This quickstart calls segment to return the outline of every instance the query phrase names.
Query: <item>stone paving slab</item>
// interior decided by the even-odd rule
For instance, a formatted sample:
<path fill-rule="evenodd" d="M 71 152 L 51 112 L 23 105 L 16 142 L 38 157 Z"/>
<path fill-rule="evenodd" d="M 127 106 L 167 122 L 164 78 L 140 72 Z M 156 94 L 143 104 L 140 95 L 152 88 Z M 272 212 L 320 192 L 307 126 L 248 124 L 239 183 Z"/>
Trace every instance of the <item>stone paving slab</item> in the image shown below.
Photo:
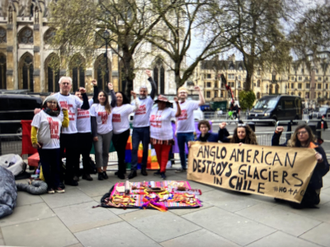
<path fill-rule="evenodd" d="M 319 225 L 313 229 L 300 236 L 302 238 L 310 241 L 321 245 L 324 246 L 330 246 L 330 239 L 329 234 L 330 224 L 326 223 L 324 223 Z"/>

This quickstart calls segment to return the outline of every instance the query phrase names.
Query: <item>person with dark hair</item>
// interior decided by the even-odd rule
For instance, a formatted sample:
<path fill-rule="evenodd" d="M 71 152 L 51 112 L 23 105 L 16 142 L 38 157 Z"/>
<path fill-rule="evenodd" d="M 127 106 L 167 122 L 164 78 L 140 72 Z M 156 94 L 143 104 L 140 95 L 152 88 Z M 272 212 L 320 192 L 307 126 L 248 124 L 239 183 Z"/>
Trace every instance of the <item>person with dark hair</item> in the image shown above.
<path fill-rule="evenodd" d="M 65 193 L 64 189 L 60 187 L 60 164 L 61 160 L 60 145 L 60 139 L 61 127 L 69 127 L 69 117 L 67 108 L 62 107 L 63 116 L 60 112 L 57 98 L 54 96 L 48 96 L 43 103 L 42 110 L 34 116 L 31 125 L 31 138 L 32 146 L 38 150 L 39 155 L 44 177 L 48 186 L 48 194 L 59 193 Z"/>
<path fill-rule="evenodd" d="M 115 148 L 117 152 L 118 162 L 118 169 L 117 176 L 121 179 L 125 179 L 126 170 L 125 155 L 127 141 L 130 134 L 129 115 L 138 109 L 140 103 L 137 101 L 136 94 L 133 90 L 131 93 L 135 101 L 135 105 L 129 104 L 129 100 L 125 94 L 121 92 L 117 92 L 116 95 L 117 102 L 117 106 L 113 108 L 112 114 L 113 132 L 114 132 L 113 139 L 113 143 Z"/>
<path fill-rule="evenodd" d="M 246 124 L 241 121 L 239 121 L 236 128 L 235 128 L 233 136 L 229 140 L 228 136 L 228 132 L 226 128 L 226 122 L 220 123 L 219 126 L 219 131 L 218 133 L 220 141 L 226 143 L 236 143 L 247 144 L 258 145 L 256 136 L 252 129 Z"/>
<path fill-rule="evenodd" d="M 329 164 L 325 153 L 323 149 L 320 145 L 315 142 L 315 138 L 311 129 L 308 125 L 304 124 L 298 126 L 295 130 L 290 139 L 285 143 L 280 146 L 284 146 L 303 148 L 312 148 L 316 151 L 315 156 L 317 163 L 302 200 L 300 204 L 298 203 L 290 202 L 290 205 L 294 208 L 314 207 L 319 204 L 320 200 L 320 193 L 322 186 L 323 188 L 322 178 L 329 170 Z M 279 146 L 280 144 L 280 137 L 284 129 L 282 126 L 278 126 L 272 138 L 272 146 Z"/>
<path fill-rule="evenodd" d="M 144 177 L 148 175 L 146 169 L 148 157 L 148 149 L 150 138 L 150 121 L 149 121 L 151 109 L 154 102 L 154 98 L 156 89 L 156 85 L 154 81 L 151 76 L 151 71 L 147 70 L 146 73 L 148 77 L 148 81 L 149 81 L 151 85 L 151 89 L 150 96 L 148 96 L 148 90 L 146 85 L 141 86 L 139 90 L 139 95 L 138 99 L 139 103 L 139 108 L 135 112 L 133 122 L 132 145 L 131 173 L 129 175 L 129 179 L 136 177 L 137 175 L 138 149 L 140 142 L 142 142 L 143 148 L 143 153 L 141 167 L 141 173 Z M 132 104 L 136 104 L 133 101 Z"/>
<path fill-rule="evenodd" d="M 112 83 L 108 83 L 108 87 L 110 92 L 111 98 L 111 106 L 109 103 L 108 94 L 103 90 L 99 92 L 98 97 L 98 104 L 93 104 L 90 111 L 91 117 L 92 131 L 92 135 L 94 143 L 95 153 L 95 158 L 98 175 L 98 180 L 108 179 L 107 170 L 109 155 L 109 150 L 113 133 L 112 119 L 111 108 L 115 107 L 116 103 L 116 98 L 113 89 Z"/>
<path fill-rule="evenodd" d="M 175 96 L 174 101 L 176 102 L 177 106 L 176 110 L 172 109 L 170 101 L 163 95 L 159 95 L 155 103 L 157 103 L 157 107 L 153 108 L 150 115 L 150 142 L 154 147 L 156 152 L 157 160 L 161 169 L 154 174 L 157 175 L 161 175 L 162 179 L 166 179 L 165 173 L 171 147 L 174 143 L 172 126 L 171 119 L 177 117 L 181 114 L 181 109 L 177 99 Z"/>
<path fill-rule="evenodd" d="M 90 109 L 82 109 L 78 108 L 77 111 L 77 132 L 78 130 L 77 139 L 77 143 L 79 152 L 82 156 L 83 169 L 83 173 L 82 178 L 91 182 L 93 179 L 90 175 L 90 153 L 92 146 L 93 140 L 91 130 L 91 124 Z M 97 81 L 94 79 L 91 81 L 94 87 L 94 94 L 93 98 L 89 100 L 89 108 L 91 107 L 93 103 L 98 103 L 98 95 L 99 91 L 97 85 Z M 83 102 L 83 98 L 79 90 L 74 93 Z M 79 178 L 79 167 L 76 167 L 75 175 Z"/>
<path fill-rule="evenodd" d="M 196 140 L 198 141 L 205 142 L 217 142 L 219 141 L 219 137 L 218 133 L 216 133 L 208 132 L 211 130 L 211 126 L 209 122 L 210 121 L 205 120 L 201 120 L 198 124 L 198 130 L 201 132 L 199 136 L 198 136 Z"/>

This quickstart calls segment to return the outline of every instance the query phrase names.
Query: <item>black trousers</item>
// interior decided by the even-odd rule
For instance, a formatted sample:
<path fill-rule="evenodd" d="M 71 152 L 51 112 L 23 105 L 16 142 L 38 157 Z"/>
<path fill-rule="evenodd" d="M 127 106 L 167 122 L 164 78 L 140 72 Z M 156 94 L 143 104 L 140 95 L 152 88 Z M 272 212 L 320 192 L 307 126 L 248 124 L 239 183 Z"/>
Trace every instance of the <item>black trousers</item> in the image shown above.
<path fill-rule="evenodd" d="M 83 174 L 85 175 L 90 174 L 90 153 L 92 146 L 92 134 L 90 133 L 78 133 L 77 136 L 77 143 L 79 147 L 78 152 L 79 150 L 79 156 L 82 155 L 83 161 Z M 78 176 L 80 174 L 79 170 L 79 166 L 75 168 L 74 174 Z"/>
<path fill-rule="evenodd" d="M 121 175 L 122 175 L 126 173 L 125 154 L 127 141 L 130 134 L 130 128 L 122 133 L 118 134 L 114 134 L 112 140 L 115 148 L 117 152 L 118 162 L 118 174 Z"/>
<path fill-rule="evenodd" d="M 58 148 L 56 149 L 38 149 L 39 157 L 40 155 L 40 160 L 44 177 L 49 189 L 51 188 L 56 190 L 59 186 L 60 182 L 60 149 Z"/>
<path fill-rule="evenodd" d="M 66 157 L 66 167 L 64 180 L 67 182 L 71 182 L 73 180 L 74 174 L 75 176 L 74 171 L 79 168 L 79 160 L 80 156 L 79 151 L 79 146 L 77 140 L 77 133 L 73 134 L 63 134 L 63 132 L 60 136 L 60 141 L 61 157 Z M 62 172 L 63 174 L 63 169 Z"/>

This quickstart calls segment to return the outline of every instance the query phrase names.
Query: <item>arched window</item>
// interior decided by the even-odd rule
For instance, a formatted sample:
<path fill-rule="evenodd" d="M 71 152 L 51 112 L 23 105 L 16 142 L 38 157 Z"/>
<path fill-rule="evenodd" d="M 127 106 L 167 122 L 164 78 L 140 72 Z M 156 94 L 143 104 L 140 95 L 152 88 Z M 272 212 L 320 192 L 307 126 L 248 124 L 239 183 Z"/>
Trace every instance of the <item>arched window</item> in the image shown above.
<path fill-rule="evenodd" d="M 60 75 L 59 64 L 59 58 L 56 54 L 52 54 L 46 59 L 45 66 L 45 79 L 46 77 L 45 90 L 47 92 L 58 92 L 59 90 L 59 83 L 58 85 Z"/>
<path fill-rule="evenodd" d="M 70 67 L 70 74 L 72 78 L 72 88 L 73 92 L 75 92 L 80 89 L 78 88 L 81 87 L 85 87 L 85 70 L 84 63 L 85 65 L 84 59 L 80 54 L 76 54 L 78 55 L 73 56 L 70 62 L 69 69 Z"/>
<path fill-rule="evenodd" d="M 6 35 L 6 30 L 4 28 L 0 28 L 0 43 L 6 43 L 7 42 Z"/>
<path fill-rule="evenodd" d="M 51 29 L 48 29 L 44 35 L 44 43 L 47 44 L 51 44 L 52 40 L 54 37 L 56 33 L 56 30 L 53 28 L 49 28 Z"/>
<path fill-rule="evenodd" d="M 19 89 L 27 89 L 32 92 L 33 92 L 34 89 L 33 84 L 33 58 L 31 54 L 30 53 L 26 53 L 21 57 L 19 65 Z"/>
<path fill-rule="evenodd" d="M 4 54 L 0 54 L 0 89 L 6 89 L 6 58 Z"/>
<path fill-rule="evenodd" d="M 298 92 L 298 96 L 301 97 L 301 92 Z"/>
<path fill-rule="evenodd" d="M 108 66 L 107 68 L 106 65 L 106 59 L 103 53 L 97 59 L 95 62 L 94 67 L 94 73 L 96 76 L 97 81 L 99 90 L 107 90 L 107 84 L 110 80 L 111 67 L 111 63 L 109 59 L 108 60 Z"/>
<path fill-rule="evenodd" d="M 279 94 L 279 86 L 280 85 L 276 84 L 275 89 L 275 94 Z"/>
<path fill-rule="evenodd" d="M 257 87 L 260 87 L 260 80 L 258 80 L 257 83 Z"/>
<path fill-rule="evenodd" d="M 158 58 L 153 69 L 153 77 L 156 84 L 156 93 L 159 94 L 164 94 L 165 92 L 165 70 L 163 65 L 163 61 L 159 58 Z"/>
<path fill-rule="evenodd" d="M 257 92 L 257 99 L 260 99 L 260 92 Z"/>
<path fill-rule="evenodd" d="M 271 95 L 273 90 L 273 85 L 271 83 L 269 86 L 269 95 Z"/>
<path fill-rule="evenodd" d="M 32 29 L 31 29 L 27 27 L 24 28 L 19 32 L 18 36 L 18 40 L 20 44 L 33 44 L 33 33 Z"/>

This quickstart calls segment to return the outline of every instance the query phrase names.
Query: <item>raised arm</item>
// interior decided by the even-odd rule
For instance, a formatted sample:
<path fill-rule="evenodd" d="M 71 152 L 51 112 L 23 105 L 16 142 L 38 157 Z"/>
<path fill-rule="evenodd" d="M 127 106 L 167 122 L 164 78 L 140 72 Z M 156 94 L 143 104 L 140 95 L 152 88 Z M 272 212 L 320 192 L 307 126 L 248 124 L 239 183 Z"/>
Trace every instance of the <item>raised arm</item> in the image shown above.
<path fill-rule="evenodd" d="M 109 82 L 108 84 L 109 94 L 111 97 L 111 102 L 110 104 L 113 109 L 116 105 L 116 103 L 117 99 L 113 89 L 113 84 Z"/>
<path fill-rule="evenodd" d="M 154 99 L 156 91 L 156 85 L 151 75 L 151 71 L 150 70 L 146 70 L 146 74 L 148 75 L 148 81 L 150 82 L 151 86 L 151 90 L 150 95 L 151 99 Z"/>
<path fill-rule="evenodd" d="M 197 90 L 199 94 L 199 106 L 203 105 L 204 103 L 205 105 L 205 100 L 202 92 L 199 86 L 195 86 L 194 89 L 195 90 Z"/>
<path fill-rule="evenodd" d="M 277 126 L 274 135 L 273 133 L 272 142 L 272 146 L 280 146 L 280 138 L 282 133 L 284 129 L 282 126 Z"/>
<path fill-rule="evenodd" d="M 93 103 L 99 103 L 98 98 L 99 90 L 98 88 L 96 79 L 94 79 L 91 81 L 93 85 Z"/>
<path fill-rule="evenodd" d="M 229 137 L 228 139 L 228 134 L 229 134 L 227 129 L 226 128 L 226 123 L 224 122 L 219 124 L 218 139 L 219 140 L 224 143 L 229 143 L 230 141 Z"/>
<path fill-rule="evenodd" d="M 89 109 L 89 105 L 88 98 L 86 93 L 86 89 L 82 87 L 80 87 L 79 90 L 83 98 L 83 103 L 81 107 L 81 109 L 85 110 Z"/>
<path fill-rule="evenodd" d="M 136 96 L 136 93 L 133 91 L 131 91 L 131 96 L 132 94 L 135 103 L 134 106 L 133 110 L 134 112 L 138 109 L 140 105 L 138 100 Z"/>
<path fill-rule="evenodd" d="M 177 111 L 175 117 L 177 117 L 181 115 L 181 110 L 180 105 L 178 101 L 178 98 L 176 97 L 174 97 L 174 101 L 176 102 L 177 106 Z"/>

